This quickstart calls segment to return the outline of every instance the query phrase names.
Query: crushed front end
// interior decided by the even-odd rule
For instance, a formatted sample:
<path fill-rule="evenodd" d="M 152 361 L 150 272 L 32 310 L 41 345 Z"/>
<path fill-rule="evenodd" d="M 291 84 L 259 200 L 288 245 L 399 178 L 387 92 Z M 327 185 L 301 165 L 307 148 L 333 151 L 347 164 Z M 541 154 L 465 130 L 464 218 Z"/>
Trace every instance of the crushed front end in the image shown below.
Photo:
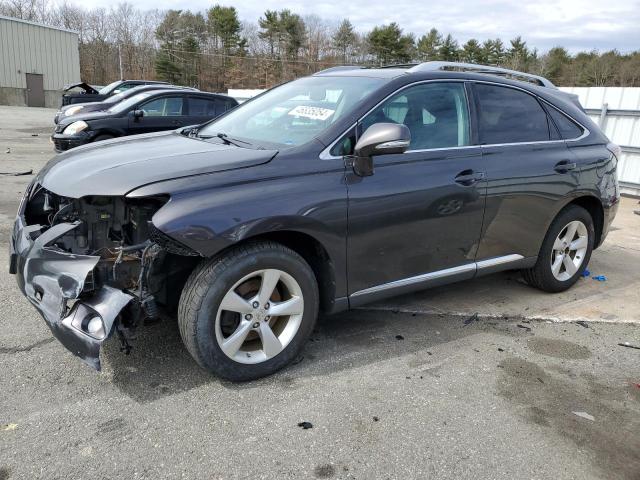
<path fill-rule="evenodd" d="M 40 313 L 56 338 L 69 350 L 95 369 L 100 370 L 99 352 L 102 344 L 116 331 L 127 351 L 129 337 L 144 319 L 157 317 L 157 299 L 168 304 L 171 300 L 169 291 L 176 288 L 170 284 L 189 269 L 192 262 L 176 260 L 176 256 L 149 239 L 162 238 L 163 234 L 154 230 L 151 220 L 153 214 L 169 199 L 163 198 L 128 199 L 124 197 L 85 197 L 77 199 L 61 197 L 35 183 L 27 188 L 19 208 L 10 244 L 10 272 L 16 274 L 20 289 Z"/>

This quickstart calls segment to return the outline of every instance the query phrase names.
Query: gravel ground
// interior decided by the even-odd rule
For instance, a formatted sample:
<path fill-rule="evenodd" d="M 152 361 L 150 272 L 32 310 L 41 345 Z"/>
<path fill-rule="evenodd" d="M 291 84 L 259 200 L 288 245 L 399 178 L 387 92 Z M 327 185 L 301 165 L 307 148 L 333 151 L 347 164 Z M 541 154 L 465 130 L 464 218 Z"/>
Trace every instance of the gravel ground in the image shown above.
<path fill-rule="evenodd" d="M 103 371 L 99 374 L 82 364 L 53 339 L 40 317 L 20 295 L 4 259 L 0 265 L 0 480 L 15 479 L 207 478 L 478 479 L 640 479 L 640 350 L 618 345 L 627 341 L 640 346 L 640 328 L 637 324 L 553 322 L 512 315 L 472 317 L 447 313 L 425 313 L 404 301 L 402 311 L 382 305 L 322 319 L 297 364 L 269 378 L 247 384 L 224 383 L 201 370 L 182 346 L 175 321 L 170 317 L 142 331 L 130 355 L 121 354 L 116 341 L 110 341 L 103 350 Z M 46 139 L 53 111 L 0 107 L 0 155 L 5 155 L 0 171 L 38 170 L 52 153 Z M 30 177 L 1 177 L 0 182 L 0 250 L 7 250 L 7 237 L 20 193 Z M 8 118 L 18 117 L 31 127 L 11 131 Z M 302 428 L 299 423 L 308 421 L 312 428 Z"/>

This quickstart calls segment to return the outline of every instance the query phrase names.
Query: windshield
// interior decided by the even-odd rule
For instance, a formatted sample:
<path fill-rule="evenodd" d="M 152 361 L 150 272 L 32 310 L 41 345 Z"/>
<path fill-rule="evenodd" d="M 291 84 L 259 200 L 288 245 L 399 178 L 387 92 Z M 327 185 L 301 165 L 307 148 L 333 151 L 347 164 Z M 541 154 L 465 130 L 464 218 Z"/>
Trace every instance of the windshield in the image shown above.
<path fill-rule="evenodd" d="M 264 143 L 277 145 L 279 149 L 303 144 L 311 140 L 351 110 L 356 103 L 387 80 L 377 78 L 357 77 L 306 77 L 275 88 L 255 99 L 236 108 L 218 120 L 208 124 L 200 130 L 199 136 L 215 136 L 219 133 L 224 133 L 230 137 L 244 139 L 256 144 Z"/>
<path fill-rule="evenodd" d="M 125 111 L 139 102 L 151 96 L 153 92 L 148 92 L 144 93 L 140 93 L 133 96 L 116 104 L 108 109 L 107 112 L 112 113 L 120 113 Z"/>
<path fill-rule="evenodd" d="M 106 94 L 104 95 L 111 93 L 111 92 L 117 85 L 121 83 L 121 79 L 117 81 L 113 82 L 108 85 L 104 87 L 99 90 L 99 94 Z"/>

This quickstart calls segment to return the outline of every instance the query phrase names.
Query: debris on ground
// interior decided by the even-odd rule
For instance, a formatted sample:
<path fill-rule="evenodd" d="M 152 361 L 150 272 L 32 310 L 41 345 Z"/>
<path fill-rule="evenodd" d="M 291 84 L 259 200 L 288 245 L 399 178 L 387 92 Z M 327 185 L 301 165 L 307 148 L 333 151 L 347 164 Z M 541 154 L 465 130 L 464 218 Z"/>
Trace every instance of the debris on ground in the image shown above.
<path fill-rule="evenodd" d="M 503 352 L 506 351 L 502 348 L 498 347 L 498 351 L 501 352 Z"/>
<path fill-rule="evenodd" d="M 593 276 L 592 279 L 598 281 L 603 282 L 607 280 L 606 276 L 604 275 L 595 275 L 597 276 Z"/>
<path fill-rule="evenodd" d="M 640 346 L 631 344 L 632 343 L 626 342 L 622 342 L 624 343 L 618 343 L 619 346 L 621 346 L 629 348 L 638 349 L 640 350 Z"/>
<path fill-rule="evenodd" d="M 577 416 L 591 421 L 595 421 L 595 418 L 591 415 L 586 412 L 578 412 L 574 411 L 573 414 Z"/>
<path fill-rule="evenodd" d="M 404 337 L 401 335 L 397 335 L 395 336 L 396 340 L 404 340 Z"/>
<path fill-rule="evenodd" d="M 37 137 L 40 135 L 36 133 L 35 133 L 30 135 L 33 137 Z"/>
<path fill-rule="evenodd" d="M 312 423 L 304 421 L 304 422 L 297 423 L 299 424 L 297 425 L 303 429 L 309 429 L 313 428 L 313 427 Z"/>
<path fill-rule="evenodd" d="M 575 322 L 576 324 L 581 326 L 585 328 L 589 328 L 588 322 L 581 320 Z"/>
<path fill-rule="evenodd" d="M 591 272 L 587 269 L 585 269 L 582 274 L 582 277 L 589 277 L 591 274 Z"/>
<path fill-rule="evenodd" d="M 378 422 L 379 421 L 379 417 L 375 416 L 373 416 L 373 420 L 374 422 Z"/>
<path fill-rule="evenodd" d="M 523 329 L 527 330 L 529 332 L 532 330 L 531 327 L 526 326 L 521 324 L 517 324 L 517 327 Z"/>
<path fill-rule="evenodd" d="M 476 312 L 470 317 L 464 320 L 464 326 L 466 326 L 470 324 L 475 321 L 479 321 L 478 313 Z"/>
<path fill-rule="evenodd" d="M 0 172 L 0 175 L 15 176 L 24 176 L 33 174 L 33 170 L 31 169 L 27 171 L 17 172 Z"/>
<path fill-rule="evenodd" d="M 11 153 L 11 149 L 8 147 L 5 152 L 6 154 L 10 154 Z"/>
<path fill-rule="evenodd" d="M 11 431 L 16 429 L 18 425 L 14 423 L 11 423 L 4 425 L 2 428 L 3 431 Z"/>

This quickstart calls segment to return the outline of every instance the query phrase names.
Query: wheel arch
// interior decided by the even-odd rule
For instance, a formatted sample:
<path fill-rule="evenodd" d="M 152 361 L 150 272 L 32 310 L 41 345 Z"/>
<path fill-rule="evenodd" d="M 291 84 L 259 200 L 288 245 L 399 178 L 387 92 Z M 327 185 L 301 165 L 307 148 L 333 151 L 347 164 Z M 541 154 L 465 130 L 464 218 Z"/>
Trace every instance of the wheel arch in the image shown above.
<path fill-rule="evenodd" d="M 309 265 L 313 271 L 318 285 L 321 311 L 328 312 L 333 310 L 336 296 L 336 274 L 335 265 L 329 253 L 322 243 L 310 234 L 294 230 L 276 230 L 261 233 L 245 238 L 239 242 L 234 244 L 231 248 L 248 243 L 264 241 L 272 241 L 284 245 L 299 254 Z"/>
<path fill-rule="evenodd" d="M 594 249 L 598 247 L 601 242 L 604 223 L 604 208 L 600 199 L 592 195 L 583 195 L 573 199 L 564 205 L 560 211 L 570 205 L 576 205 L 581 207 L 588 211 L 592 218 L 594 223 L 595 236 L 594 243 Z M 560 213 L 558 212 L 556 216 Z"/>

